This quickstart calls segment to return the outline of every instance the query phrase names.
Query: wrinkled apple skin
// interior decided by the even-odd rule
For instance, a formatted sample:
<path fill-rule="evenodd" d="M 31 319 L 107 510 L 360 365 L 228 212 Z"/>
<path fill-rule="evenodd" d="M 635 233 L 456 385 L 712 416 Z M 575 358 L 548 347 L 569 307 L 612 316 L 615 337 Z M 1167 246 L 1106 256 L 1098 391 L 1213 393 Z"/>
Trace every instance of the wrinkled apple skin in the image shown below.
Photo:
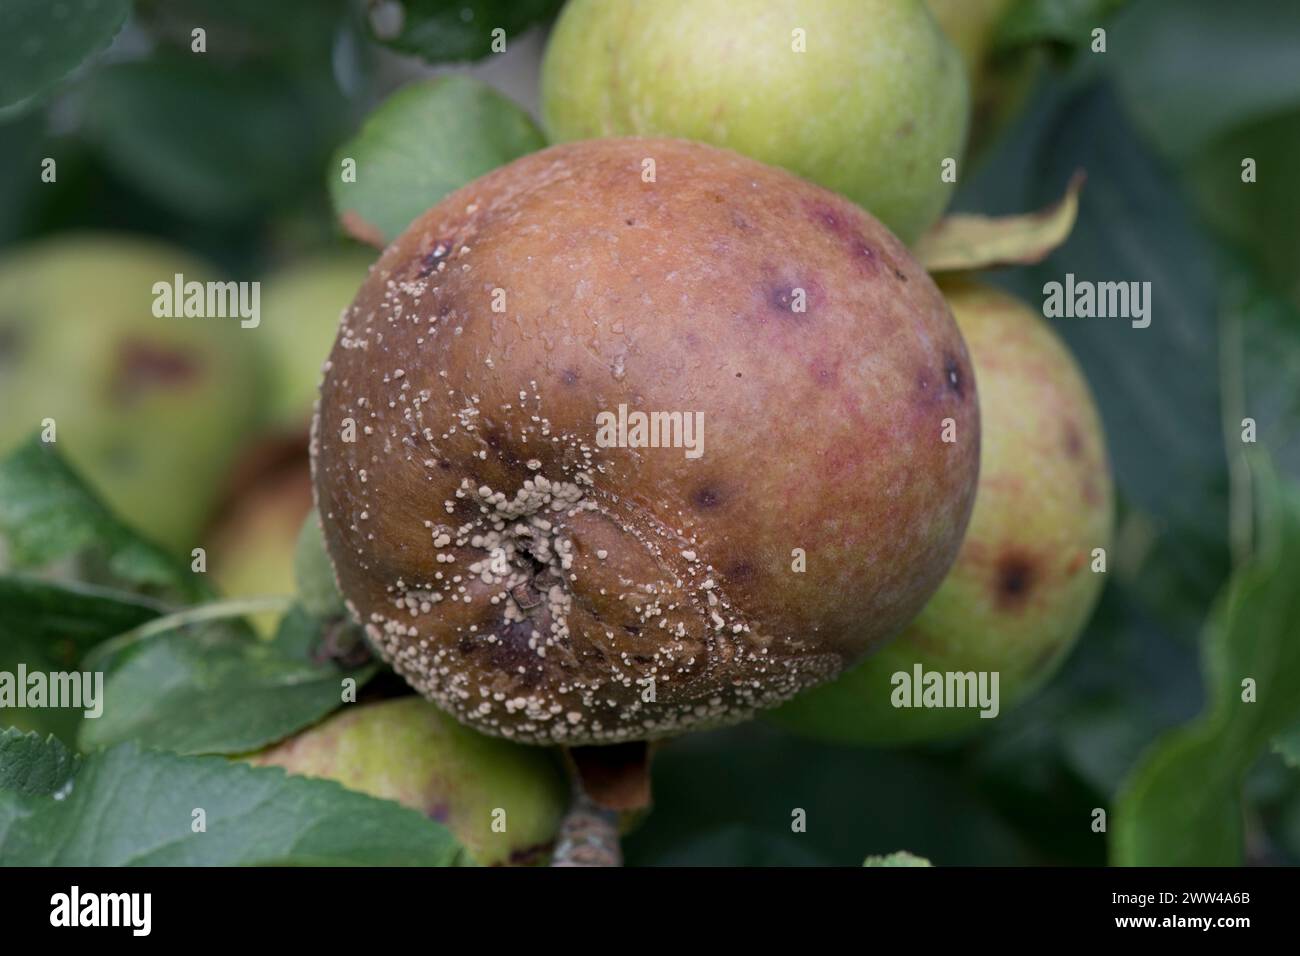
<path fill-rule="evenodd" d="M 732 152 L 676 139 L 571 143 L 533 154 L 478 179 L 425 213 L 385 251 L 346 315 L 325 373 L 312 440 L 316 499 L 340 590 L 380 651 L 413 686 L 477 730 L 535 743 L 600 743 L 661 737 L 745 719 L 834 674 L 910 622 L 941 581 L 957 552 L 975 491 L 979 435 L 977 402 L 964 343 L 936 286 L 895 237 L 861 209 L 834 194 Z M 692 459 L 683 447 L 633 448 L 598 445 L 597 417 L 624 404 L 632 411 L 704 415 L 704 453 Z M 647 158 L 655 162 L 655 182 L 643 180 Z"/>
<path fill-rule="evenodd" d="M 991 288 L 960 281 L 942 285 L 970 350 L 981 392 L 982 462 L 975 506 L 959 557 L 939 591 L 901 637 L 831 684 L 806 693 L 773 715 L 779 722 L 820 739 L 860 743 L 905 743 L 968 731 L 993 721 L 979 718 L 978 710 L 893 708 L 891 675 L 920 663 L 925 671 L 998 671 L 1002 714 L 1051 676 L 1083 630 L 1102 588 L 1105 575 L 1092 571 L 1093 549 L 1110 547 L 1113 516 L 1112 480 L 1100 420 L 1089 387 L 1071 355 L 1047 323 L 1018 300 Z"/>
<path fill-rule="evenodd" d="M 910 243 L 944 211 L 954 186 L 940 179 L 944 159 L 961 160 L 969 112 L 967 81 L 960 57 L 920 0 L 767 0 L 739 5 L 732 0 L 570 0 L 556 23 L 542 64 L 542 120 L 553 141 L 624 135 L 675 136 L 713 143 L 785 168 L 856 201 Z M 794 29 L 805 30 L 806 53 L 792 50 Z"/>
<path fill-rule="evenodd" d="M 251 329 L 242 329 L 238 318 L 166 318 L 153 315 L 154 282 L 172 282 L 175 273 L 199 282 L 214 278 L 208 266 L 162 244 L 120 236 L 85 234 L 44 240 L 6 253 L 0 266 L 0 452 L 39 430 L 44 417 L 56 420 L 57 447 L 127 522 L 173 552 L 187 554 L 196 545 L 241 441 L 254 426 L 260 387 Z"/>
<path fill-rule="evenodd" d="M 279 766 L 294 774 L 333 780 L 350 789 L 395 802 L 422 812 L 447 826 L 480 865 L 535 863 L 547 854 L 567 805 L 569 791 L 565 773 L 553 753 L 484 736 L 463 727 L 421 698 L 407 697 L 368 704 L 350 705 L 319 724 L 250 758 L 253 764 Z M 505 832 L 493 832 L 493 811 L 504 810 Z"/>

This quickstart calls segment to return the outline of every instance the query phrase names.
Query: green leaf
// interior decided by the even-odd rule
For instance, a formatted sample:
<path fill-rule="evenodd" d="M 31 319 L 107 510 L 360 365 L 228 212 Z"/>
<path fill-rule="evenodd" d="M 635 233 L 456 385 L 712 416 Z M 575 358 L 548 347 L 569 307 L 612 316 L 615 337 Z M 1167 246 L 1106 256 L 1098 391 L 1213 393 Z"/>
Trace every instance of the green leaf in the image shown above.
<path fill-rule="evenodd" d="M 1272 742 L 1272 750 L 1282 756 L 1283 760 L 1288 766 L 1300 768 L 1300 724 L 1275 737 Z"/>
<path fill-rule="evenodd" d="M 1126 4 L 1128 0 L 1022 0 L 999 23 L 994 41 L 994 48 L 1001 51 L 1037 43 L 1049 42 L 1073 48 L 1087 47 L 1092 41 L 1091 30 L 1105 25 L 1105 20 Z"/>
<path fill-rule="evenodd" d="M 891 854 L 866 857 L 863 867 L 928 867 L 932 866 L 929 860 L 905 851 L 897 851 Z"/>
<path fill-rule="evenodd" d="M 187 754 L 240 754 L 257 750 L 321 719 L 342 704 L 343 680 L 351 678 L 361 687 L 374 673 L 374 667 L 346 670 L 286 654 L 284 645 L 259 640 L 230 621 L 215 620 L 189 625 L 147 637 L 120 655 L 105 679 L 103 716 L 82 722 L 79 743 L 83 750 L 107 747 L 133 739 L 149 747 Z"/>
<path fill-rule="evenodd" d="M 167 606 L 151 599 L 129 593 L 77 582 L 53 582 L 21 576 L 3 575 L 0 579 L 0 646 L 12 646 L 25 641 L 41 645 L 69 666 L 75 664 L 81 654 L 102 641 L 132 629 L 167 611 Z"/>
<path fill-rule="evenodd" d="M 1187 178 L 1199 206 L 1215 227 L 1245 250 L 1258 267 L 1262 266 L 1274 283 L 1282 287 L 1294 303 L 1300 303 L 1300 191 L 1295 188 L 1292 171 L 1300 167 L 1300 103 L 1296 109 L 1244 125 L 1211 142 L 1186 163 Z M 1255 182 L 1243 182 L 1243 161 L 1248 158 L 1255 162 Z"/>
<path fill-rule="evenodd" d="M 332 564 L 327 553 L 317 510 L 313 508 L 304 521 L 295 550 L 294 561 L 294 576 L 299 602 L 309 614 L 322 618 L 344 617 L 347 611 L 336 583 Z"/>
<path fill-rule="evenodd" d="M 15 792 L 19 794 L 44 796 L 53 794 L 70 781 L 78 768 L 79 758 L 52 736 L 42 737 L 35 733 L 25 733 L 14 728 L 0 731 L 0 790 Z"/>
<path fill-rule="evenodd" d="M 1231 407 L 1234 414 L 1226 424 L 1228 439 L 1235 445 L 1241 439 L 1242 418 L 1249 417 L 1255 421 L 1257 442 L 1268 450 L 1273 462 L 1286 477 L 1300 480 L 1300 309 L 1270 289 L 1244 264 L 1232 286 L 1223 321 L 1226 348 L 1239 349 L 1241 362 L 1240 407 Z"/>
<path fill-rule="evenodd" d="M 1013 826 L 1014 820 L 991 806 L 988 794 L 968 785 L 957 766 L 944 766 L 926 754 L 827 745 L 796 737 L 758 721 L 733 728 L 686 735 L 663 747 L 654 758 L 654 811 L 623 840 L 628 865 L 821 865 L 860 866 L 865 854 L 890 852 L 902 844 L 928 858 L 949 865 L 1025 865 L 1040 861 Z M 795 809 L 806 813 L 807 832 L 792 832 Z M 1076 807 L 1084 817 L 1091 802 Z"/>
<path fill-rule="evenodd" d="M 1300 71 L 1296 65 L 1296 39 L 1300 34 L 1300 4 L 1261 0 L 1147 0 L 1131 7 L 1115 21 L 1105 62 L 1117 80 L 1128 113 L 1152 142 L 1170 158 L 1187 157 L 1230 129 L 1300 107 Z M 1212 68 L 1212 64 L 1232 64 L 1227 70 Z M 1286 172 L 1278 169 L 1274 174 L 1286 177 Z"/>
<path fill-rule="evenodd" d="M 371 32 L 375 39 L 401 52 L 416 55 L 432 63 L 481 59 L 492 52 L 492 30 L 504 29 L 507 44 L 536 23 L 554 18 L 564 0 L 392 0 L 377 6 L 370 19 Z"/>
<path fill-rule="evenodd" d="M 1255 559 L 1234 575 L 1207 626 L 1203 646 L 1203 665 L 1210 703 L 1201 718 L 1164 736 L 1141 762 L 1117 798 L 1111 848 L 1113 861 L 1123 865 L 1238 865 L 1241 861 L 1243 843 L 1241 793 L 1244 776 L 1270 740 L 1300 718 L 1300 612 L 1300 590 L 1295 587 L 1294 569 L 1300 566 L 1300 484 L 1278 482 L 1264 456 L 1254 459 L 1258 495 L 1257 520 L 1263 537 Z M 1243 681 L 1254 683 L 1256 701 L 1243 700 Z"/>
<path fill-rule="evenodd" d="M 462 850 L 448 830 L 414 810 L 345 789 L 332 781 L 290 777 L 278 768 L 255 768 L 219 757 L 188 757 L 142 750 L 137 744 L 127 744 L 85 758 L 68 794 L 59 800 L 0 791 L 0 861 L 17 866 L 83 866 L 386 865 L 449 866 L 460 862 Z M 194 832 L 200 818 L 205 828 Z"/>
<path fill-rule="evenodd" d="M 0 460 L 0 537 L 7 543 L 9 563 L 18 569 L 44 567 L 58 560 L 91 554 L 104 560 L 111 575 L 128 584 L 172 590 L 191 597 L 203 593 L 203 587 L 188 571 L 177 566 L 162 550 L 146 541 L 117 519 L 59 455 L 55 446 L 33 437 Z"/>
<path fill-rule="evenodd" d="M 381 246 L 396 237 L 418 216 L 449 193 L 489 171 L 546 145 L 543 134 L 524 111 L 480 81 L 461 76 L 449 76 L 404 87 L 382 104 L 368 118 L 358 135 L 339 149 L 332 170 L 330 187 L 335 209 L 345 228 L 355 237 Z M 356 162 L 356 182 L 344 182 L 339 172 L 346 158 Z"/>
<path fill-rule="evenodd" d="M 267 206 L 289 203 L 319 182 L 313 173 L 323 166 L 346 117 L 345 104 L 336 91 L 324 97 L 286 68 L 264 63 L 226 63 L 206 56 L 171 54 L 144 61 L 115 64 L 100 71 L 85 92 L 85 136 L 98 146 L 118 176 L 187 219 L 221 223 L 264 213 Z"/>
<path fill-rule="evenodd" d="M 16 673 L 21 664 L 30 672 L 51 672 L 75 670 L 84 653 L 101 642 L 154 618 L 165 609 L 161 603 L 132 594 L 75 582 L 53 582 L 18 576 L 0 576 L 0 671 Z M 7 709 L 0 713 L 0 722 L 47 734 L 55 734 L 65 741 L 73 741 L 85 708 L 42 708 Z"/>
<path fill-rule="evenodd" d="M 131 6 L 130 0 L 7 0 L 0 8 L 0 108 L 40 94 L 55 84 L 90 56 L 107 47 L 125 22 Z"/>
<path fill-rule="evenodd" d="M 988 209 L 1033 208 L 1059 195 L 1059 187 L 1078 166 L 1087 170 L 1088 184 L 1080 196 L 1078 218 L 1067 242 L 1039 265 L 999 274 L 996 281 L 1040 309 L 1048 282 L 1064 283 L 1070 273 L 1080 282 L 1150 282 L 1150 326 L 1138 329 L 1126 318 L 1063 318 L 1051 320 L 1082 367 L 1098 404 L 1117 485 L 1125 510 L 1114 550 L 1117 582 L 1134 588 L 1148 608 L 1172 615 L 1183 632 L 1199 626 L 1230 570 L 1226 530 L 1228 526 L 1228 465 L 1222 442 L 1219 246 L 1203 231 L 1170 172 L 1154 160 L 1126 118 L 1112 89 L 1100 82 L 1080 90 L 1077 80 L 1059 79 L 1049 83 L 1029 113 L 1025 139 L 1010 138 L 958 199 Z"/>

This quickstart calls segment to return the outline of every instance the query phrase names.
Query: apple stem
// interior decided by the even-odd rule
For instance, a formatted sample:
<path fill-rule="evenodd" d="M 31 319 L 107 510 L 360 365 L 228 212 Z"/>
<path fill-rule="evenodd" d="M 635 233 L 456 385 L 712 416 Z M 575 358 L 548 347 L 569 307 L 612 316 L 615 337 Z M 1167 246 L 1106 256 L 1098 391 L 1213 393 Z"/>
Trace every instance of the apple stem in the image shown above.
<path fill-rule="evenodd" d="M 617 867 L 623 865 L 619 834 L 619 813 L 600 808 L 585 794 L 580 786 L 575 786 L 573 800 L 566 815 L 561 823 L 551 863 L 551 867 Z"/>

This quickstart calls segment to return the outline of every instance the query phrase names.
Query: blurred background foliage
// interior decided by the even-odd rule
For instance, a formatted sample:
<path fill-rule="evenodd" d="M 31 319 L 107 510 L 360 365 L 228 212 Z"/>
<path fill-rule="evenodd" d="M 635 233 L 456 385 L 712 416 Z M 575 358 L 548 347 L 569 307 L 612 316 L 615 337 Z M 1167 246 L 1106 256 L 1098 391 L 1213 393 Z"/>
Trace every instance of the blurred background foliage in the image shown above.
<path fill-rule="evenodd" d="M 1269 0 L 1016 0 L 996 33 L 989 69 L 1022 78 L 1018 112 L 979 144 L 953 205 L 957 210 L 1012 214 L 1049 205 L 1078 167 L 1088 172 L 1073 237 L 1039 266 L 997 271 L 990 279 L 1034 303 L 1044 283 L 1072 271 L 1079 279 L 1151 281 L 1155 318 L 1147 330 L 1099 320 L 1055 323 L 1085 369 L 1102 411 L 1122 504 L 1116 551 L 1100 608 L 1062 672 L 1040 693 L 975 737 L 899 751 L 813 745 L 761 722 L 673 742 L 655 755 L 655 810 L 625 841 L 630 864 L 859 864 L 865 855 L 906 849 L 942 864 L 1099 864 L 1110 861 L 1300 863 L 1300 788 L 1292 710 L 1243 728 L 1222 713 L 1242 666 L 1283 682 L 1286 695 L 1300 695 L 1300 612 L 1276 582 L 1297 579 L 1294 484 L 1300 469 L 1300 5 Z M 243 378 L 225 387 L 268 395 L 228 459 L 203 528 L 220 589 L 234 594 L 293 589 L 287 559 L 308 501 L 304 431 L 312 386 L 338 316 L 374 254 L 339 226 L 329 194 L 341 157 L 371 148 L 392 159 L 391 130 L 401 127 L 413 152 L 387 175 L 427 177 L 422 205 L 483 170 L 543 144 L 536 127 L 538 55 L 558 0 L 408 0 L 365 7 L 343 0 L 10 0 L 0 14 L 0 269 L 34 245 L 77 232 L 146 236 L 200 258 L 226 278 L 265 280 L 263 328 Z M 75 628 L 77 601 L 96 602 L 94 580 L 74 596 L 0 579 L 0 668 L 21 660 L 69 666 L 90 646 L 156 615 L 185 585 L 143 572 L 157 558 L 108 548 L 106 563 L 137 587 L 139 607 L 114 599 L 93 628 Z M 87 319 L 112 280 L 72 272 L 51 282 L 90 289 L 55 319 Z M 448 71 L 474 79 L 432 86 L 434 101 L 387 99 L 394 91 Z M 49 711 L 24 719 L 75 744 L 77 716 Z M 12 531 L 26 496 L 0 475 L 0 521 Z M 1266 455 L 1247 465 L 1240 441 L 1240 420 L 1254 416 Z M 488 55 L 482 22 L 507 28 L 509 52 Z M 15 353 L 3 340 L 5 301 L 0 301 L 0 390 Z M 207 54 L 190 55 L 192 25 L 206 27 Z M 1095 807 L 1110 810 L 1110 836 L 1090 829 Z M 39 181 L 43 157 L 57 158 L 57 185 Z M 377 224 L 389 236 L 405 225 L 399 207 Z M 790 833 L 791 808 L 807 810 L 808 833 Z M 56 34 L 63 47 L 30 49 L 26 37 Z M 1242 158 L 1257 160 L 1258 183 L 1241 183 Z M 1094 26 L 1106 26 L 1106 52 L 1089 49 Z M 451 137 L 421 111 L 465 128 Z M 1192 791 L 1175 811 L 1157 797 Z M 76 26 L 55 34 L 45 29 L 51 16 Z M 164 432 L 151 440 L 186 441 L 194 436 Z M 49 369 L 49 389 L 70 387 Z"/>

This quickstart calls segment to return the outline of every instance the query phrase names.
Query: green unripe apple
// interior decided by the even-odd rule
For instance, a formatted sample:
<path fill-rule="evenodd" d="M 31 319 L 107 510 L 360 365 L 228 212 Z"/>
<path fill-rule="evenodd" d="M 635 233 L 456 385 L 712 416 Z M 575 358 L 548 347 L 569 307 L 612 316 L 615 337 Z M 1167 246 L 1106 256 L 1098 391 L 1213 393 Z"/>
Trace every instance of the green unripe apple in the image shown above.
<path fill-rule="evenodd" d="M 800 732 L 823 739 L 857 743 L 904 743 L 960 733 L 985 723 L 977 708 L 896 708 L 894 674 L 914 675 L 917 663 L 924 672 L 998 672 L 1001 712 L 1049 678 L 1084 628 L 1105 579 L 1094 549 L 1109 549 L 1112 534 L 1113 488 L 1101 423 L 1087 383 L 1067 349 L 1044 320 L 1019 301 L 995 289 L 964 282 L 942 284 L 970 352 L 979 388 L 982 436 L 981 467 L 973 513 L 958 558 L 941 587 L 902 636 L 830 684 L 811 690 L 776 712 L 775 719 Z"/>
<path fill-rule="evenodd" d="M 349 247 L 295 263 L 269 276 L 265 283 L 261 324 L 257 331 L 267 355 L 269 367 L 269 394 L 268 415 L 271 425 L 286 429 L 306 429 L 321 379 L 321 369 L 336 336 L 340 318 L 366 277 L 373 255 Z"/>
<path fill-rule="evenodd" d="M 259 388 L 251 329 L 241 328 L 240 318 L 160 317 L 154 314 L 154 283 L 172 283 L 175 275 L 202 282 L 211 278 L 210 268 L 181 252 L 154 242 L 117 236 L 85 235 L 45 240 L 6 254 L 0 267 L 0 452 L 41 429 L 45 419 L 53 419 L 57 447 L 124 520 L 173 552 L 186 554 L 196 545 L 241 441 L 254 424 Z"/>
<path fill-rule="evenodd" d="M 419 697 L 406 697 L 369 704 L 351 705 L 317 725 L 250 758 L 254 764 L 280 766 L 291 773 L 334 780 L 348 788 L 406 805 L 446 825 L 480 865 L 537 862 L 547 855 L 569 801 L 569 784 L 554 751 L 511 743 L 469 730 Z"/>
<path fill-rule="evenodd" d="M 954 185 L 942 178 L 944 159 L 961 160 L 969 111 L 967 82 L 961 58 L 920 0 L 762 0 L 738 5 L 732 0 L 570 0 L 557 22 L 546 50 L 542 71 L 542 109 L 545 126 L 554 141 L 625 135 L 672 136 L 710 142 L 785 168 L 844 195 L 870 211 L 905 241 L 912 241 L 942 213 Z"/>

